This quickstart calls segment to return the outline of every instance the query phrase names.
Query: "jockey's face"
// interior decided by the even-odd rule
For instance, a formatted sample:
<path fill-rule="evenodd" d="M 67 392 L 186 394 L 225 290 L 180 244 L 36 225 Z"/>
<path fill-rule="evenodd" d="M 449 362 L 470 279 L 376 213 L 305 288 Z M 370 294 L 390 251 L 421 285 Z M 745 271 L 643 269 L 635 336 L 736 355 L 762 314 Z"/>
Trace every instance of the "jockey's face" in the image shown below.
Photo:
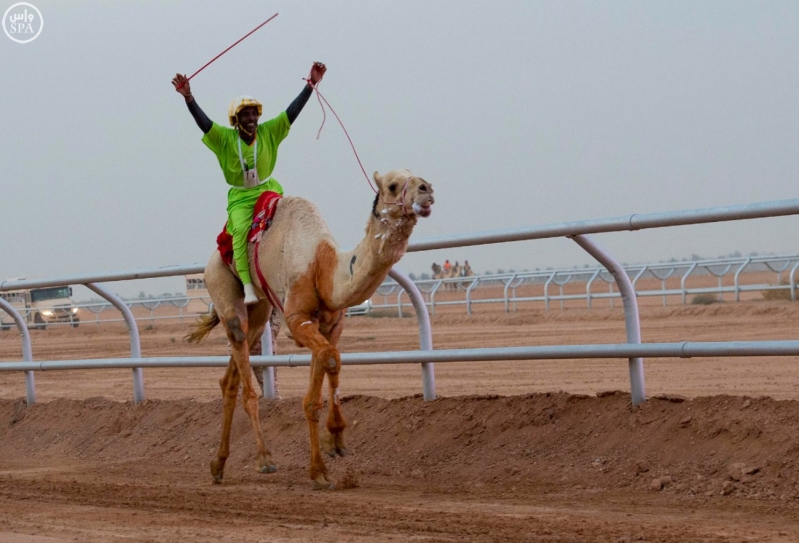
<path fill-rule="evenodd" d="M 248 134 L 253 134 L 257 128 L 258 114 L 256 106 L 247 106 L 238 113 L 238 118 L 239 126 L 245 130 Z"/>

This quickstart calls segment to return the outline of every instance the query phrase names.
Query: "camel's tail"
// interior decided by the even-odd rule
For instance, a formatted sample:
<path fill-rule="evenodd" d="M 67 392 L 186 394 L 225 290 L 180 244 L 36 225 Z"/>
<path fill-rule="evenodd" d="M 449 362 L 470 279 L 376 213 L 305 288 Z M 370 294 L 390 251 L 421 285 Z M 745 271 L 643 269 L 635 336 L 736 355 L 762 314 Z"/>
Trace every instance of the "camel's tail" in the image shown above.
<path fill-rule="evenodd" d="M 215 310 L 212 309 L 210 313 L 201 317 L 195 325 L 193 332 L 183 337 L 190 343 L 198 343 L 204 339 L 211 331 L 216 326 L 221 322 Z"/>

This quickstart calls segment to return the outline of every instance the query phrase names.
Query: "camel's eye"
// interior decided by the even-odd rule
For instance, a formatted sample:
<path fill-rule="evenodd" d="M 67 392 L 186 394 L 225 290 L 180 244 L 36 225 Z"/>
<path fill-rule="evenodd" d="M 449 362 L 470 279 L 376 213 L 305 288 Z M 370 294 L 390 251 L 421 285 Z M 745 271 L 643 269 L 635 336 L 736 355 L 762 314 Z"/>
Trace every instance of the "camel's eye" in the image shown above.
<path fill-rule="evenodd" d="M 389 190 L 392 194 L 395 193 L 398 187 L 398 185 L 397 183 L 393 183 L 388 186 Z"/>

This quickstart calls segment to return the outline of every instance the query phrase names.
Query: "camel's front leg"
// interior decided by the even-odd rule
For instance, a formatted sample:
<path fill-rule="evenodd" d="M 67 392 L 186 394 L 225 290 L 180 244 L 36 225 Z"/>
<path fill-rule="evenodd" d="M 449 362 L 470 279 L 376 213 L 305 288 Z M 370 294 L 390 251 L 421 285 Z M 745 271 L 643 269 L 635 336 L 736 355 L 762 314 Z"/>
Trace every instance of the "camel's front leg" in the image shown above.
<path fill-rule="evenodd" d="M 231 357 L 224 377 L 220 381 L 223 397 L 223 423 L 221 440 L 217 456 L 211 461 L 210 466 L 213 482 L 217 484 L 222 482 L 224 467 L 229 454 L 229 446 L 231 425 L 236 403 L 240 380 L 237 369 Z"/>
<path fill-rule="evenodd" d="M 321 391 L 325 374 L 328 370 L 340 367 L 340 358 L 337 349 L 327 341 L 319 331 L 317 323 L 311 319 L 309 314 L 292 313 L 287 319 L 287 324 L 290 328 L 296 341 L 311 349 L 312 355 L 309 386 L 303 401 L 303 406 L 309 430 L 311 463 L 309 468 L 314 490 L 325 489 L 331 489 L 336 486 L 327 475 L 327 469 L 322 458 L 320 446 L 319 423 L 322 406 Z"/>
<path fill-rule="evenodd" d="M 249 345 L 247 338 L 246 323 L 242 324 L 238 317 L 234 317 L 227 321 L 225 326 L 230 344 L 232 358 L 235 362 L 242 388 L 242 404 L 250 419 L 252 427 L 256 437 L 257 452 L 256 463 L 256 470 L 262 473 L 271 473 L 276 472 L 277 468 L 272 459 L 271 453 L 265 446 L 259 419 L 258 402 L 258 396 L 252 384 L 252 372 L 249 360 Z"/>
<path fill-rule="evenodd" d="M 324 368 L 327 374 L 329 387 L 329 412 L 325 431 L 321 438 L 321 446 L 327 454 L 332 457 L 338 455 L 344 457 L 347 452 L 344 440 L 344 431 L 346 427 L 346 421 L 341 410 L 339 391 L 339 377 L 341 366 L 339 358 L 334 368 L 328 364 Z M 331 345 L 336 346 L 343 330 L 344 311 L 329 314 L 333 323 L 325 323 L 328 330 L 324 335 Z"/>
<path fill-rule="evenodd" d="M 346 421 L 341 411 L 339 391 L 339 373 L 341 365 L 338 359 L 334 368 L 325 368 L 328 377 L 329 389 L 329 411 L 326 425 L 326 429 L 321 438 L 321 445 L 324 450 L 329 456 L 334 457 L 337 455 L 344 457 L 347 452 L 344 440 L 344 430 L 346 427 Z"/>

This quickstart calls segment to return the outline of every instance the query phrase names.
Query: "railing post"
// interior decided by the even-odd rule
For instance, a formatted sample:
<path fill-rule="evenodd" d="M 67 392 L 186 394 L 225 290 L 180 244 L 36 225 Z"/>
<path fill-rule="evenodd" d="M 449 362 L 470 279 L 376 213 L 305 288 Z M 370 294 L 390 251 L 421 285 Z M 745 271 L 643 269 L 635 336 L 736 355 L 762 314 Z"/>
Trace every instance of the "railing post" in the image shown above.
<path fill-rule="evenodd" d="M 431 312 L 434 316 L 435 314 L 435 296 L 437 291 L 441 285 L 442 283 L 440 279 L 437 283 L 435 283 L 431 290 L 430 295 L 430 300 Z"/>
<path fill-rule="evenodd" d="M 27 362 L 32 362 L 32 350 L 29 330 L 27 328 L 25 321 L 16 309 L 4 299 L 0 296 L 0 308 L 13 318 L 17 327 L 20 331 L 22 344 L 23 360 Z M 34 371 L 25 371 L 26 397 L 26 404 L 30 406 L 36 403 L 35 380 Z"/>
<path fill-rule="evenodd" d="M 789 281 L 790 287 L 791 292 L 790 293 L 792 303 L 796 301 L 796 281 L 795 276 L 796 272 L 799 267 L 799 262 L 791 269 Z"/>
<path fill-rule="evenodd" d="M 740 286 L 739 281 L 740 273 L 748 266 L 752 259 L 748 257 L 743 264 L 737 269 L 734 275 L 734 279 L 735 301 L 740 303 Z"/>
<path fill-rule="evenodd" d="M 475 277 L 470 285 L 466 291 L 466 298 L 467 314 L 470 315 L 472 314 L 471 309 L 471 292 L 475 286 L 479 283 L 479 277 Z"/>
<path fill-rule="evenodd" d="M 597 269 L 590 278 L 587 282 L 586 288 L 587 304 L 588 309 L 592 308 L 592 304 L 591 287 L 594 280 L 598 277 L 601 272 L 601 269 Z"/>
<path fill-rule="evenodd" d="M 697 266 L 696 262 L 693 262 L 682 277 L 681 280 L 682 299 L 683 305 L 687 305 L 687 298 L 686 281 L 688 277 Z"/>
<path fill-rule="evenodd" d="M 403 318 L 402 304 L 401 299 L 403 293 L 403 289 L 398 289 L 397 299 L 398 317 L 399 318 Z"/>
<path fill-rule="evenodd" d="M 423 351 L 433 351 L 431 326 L 427 309 L 421 294 L 415 284 L 402 272 L 393 266 L 388 275 L 407 291 L 415 310 L 419 325 L 420 343 L 420 349 Z M 434 364 L 430 362 L 422 362 L 423 397 L 424 401 L 430 401 L 436 399 L 435 382 L 435 375 Z"/>
<path fill-rule="evenodd" d="M 576 235 L 571 238 L 600 263 L 605 266 L 614 278 L 621 294 L 625 313 L 625 320 L 628 343 L 641 344 L 640 323 L 636 294 L 631 281 L 622 266 L 611 256 L 603 251 L 600 247 L 596 245 L 590 237 L 585 235 Z M 631 399 L 634 406 L 646 401 L 645 383 L 643 365 L 643 359 L 639 357 L 629 358 L 629 367 L 631 386 Z"/>
<path fill-rule="evenodd" d="M 550 284 L 554 279 L 557 273 L 557 270 L 551 274 L 547 280 L 544 285 L 544 295 L 545 307 L 545 311 L 549 311 L 549 298 L 548 289 Z"/>
<path fill-rule="evenodd" d="M 508 293 L 510 285 L 515 278 L 517 274 L 512 274 L 508 281 L 505 285 L 503 294 L 504 298 L 504 303 L 505 313 L 509 313 L 509 302 Z"/>
<path fill-rule="evenodd" d="M 263 395 L 265 399 L 272 400 L 276 399 L 275 380 L 275 370 L 274 366 L 267 366 L 262 368 L 263 382 Z M 274 348 L 272 340 L 271 323 L 268 320 L 261 337 L 262 353 L 267 356 L 272 356 L 274 353 Z"/>
<path fill-rule="evenodd" d="M 129 330 L 131 349 L 131 358 L 137 359 L 141 359 L 141 346 L 139 333 L 135 319 L 130 309 L 121 298 L 104 287 L 95 283 L 86 283 L 85 286 L 107 300 L 121 312 Z M 133 380 L 134 403 L 138 404 L 145 400 L 142 367 L 132 368 Z"/>

